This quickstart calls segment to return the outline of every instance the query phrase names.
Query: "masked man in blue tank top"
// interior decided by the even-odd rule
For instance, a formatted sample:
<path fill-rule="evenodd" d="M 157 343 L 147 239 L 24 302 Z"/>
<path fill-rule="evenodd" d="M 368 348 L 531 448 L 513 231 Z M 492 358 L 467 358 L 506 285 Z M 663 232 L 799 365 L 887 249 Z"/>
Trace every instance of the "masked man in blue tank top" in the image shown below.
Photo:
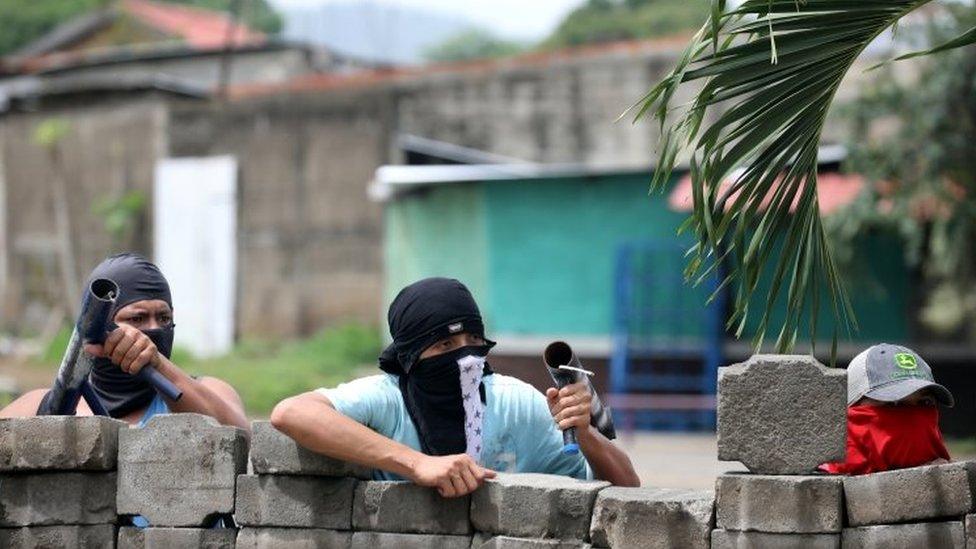
<path fill-rule="evenodd" d="M 393 342 L 379 358 L 381 374 L 352 381 L 331 389 L 321 389 L 286 399 L 276 406 L 270 418 L 274 426 L 310 450 L 373 468 L 377 479 L 408 479 L 422 486 L 435 487 L 443 497 L 459 497 L 472 492 L 497 471 L 550 473 L 581 478 L 598 478 L 623 486 L 639 486 L 639 480 L 627 455 L 591 425 L 591 397 L 584 382 L 541 393 L 522 381 L 493 372 L 485 359 L 494 343 L 486 338 L 480 312 L 468 289 L 457 280 L 429 277 L 403 289 L 390 306 L 388 318 Z M 581 453 L 564 454 L 561 430 L 572 427 L 576 429 Z"/>
<path fill-rule="evenodd" d="M 119 295 L 111 316 L 117 328 L 110 332 L 103 345 L 86 345 L 85 350 L 97 358 L 89 378 L 90 385 L 111 416 L 140 428 L 155 414 L 190 412 L 205 414 L 216 419 L 221 423 L 249 430 L 241 399 L 233 388 L 222 380 L 210 377 L 192 378 L 170 360 L 174 334 L 172 299 L 168 283 L 156 265 L 136 254 L 124 253 L 107 258 L 89 276 L 89 282 L 99 278 L 111 279 L 119 285 Z M 46 388 L 26 393 L 0 411 L 0 417 L 22 417 L 35 415 L 49 392 Z M 154 367 L 184 393 L 178 402 L 173 402 L 158 394 L 151 384 L 135 375 L 146 366 Z M 82 399 L 77 406 L 77 415 L 92 415 L 90 408 Z"/>

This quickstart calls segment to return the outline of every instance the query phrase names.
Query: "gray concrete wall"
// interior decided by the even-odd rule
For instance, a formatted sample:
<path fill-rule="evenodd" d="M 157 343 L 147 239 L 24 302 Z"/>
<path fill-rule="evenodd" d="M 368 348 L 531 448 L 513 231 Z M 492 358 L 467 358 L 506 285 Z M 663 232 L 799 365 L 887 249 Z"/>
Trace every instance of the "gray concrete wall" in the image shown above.
<path fill-rule="evenodd" d="M 79 288 L 90 270 L 116 246 L 149 253 L 148 229 L 139 232 L 130 242 L 113 242 L 102 220 L 91 211 L 98 200 L 120 196 L 130 190 L 140 190 L 151 196 L 154 163 L 165 150 L 166 130 L 165 104 L 161 99 L 145 96 L 140 99 L 106 103 L 81 109 L 48 110 L 42 113 L 12 114 L 0 118 L 0 162 L 7 206 L 0 220 L 4 221 L 6 250 L 6 279 L 0 316 L 7 328 L 21 328 L 30 302 L 46 307 L 60 306 L 69 311 L 72 306 L 63 299 L 53 201 L 56 172 L 48 151 L 34 142 L 34 133 L 39 123 L 53 117 L 65 120 L 69 129 L 59 146 L 65 179 L 70 192 L 69 211 L 71 242 L 75 252 L 75 272 Z M 139 219 L 143 229 L 151 226 L 149 208 Z"/>
<path fill-rule="evenodd" d="M 632 124 L 629 115 L 618 121 L 619 116 L 646 93 L 675 63 L 678 50 L 635 45 L 631 47 L 601 49 L 572 56 L 549 55 L 546 62 L 534 62 L 530 59 L 464 67 L 457 70 L 418 76 L 397 83 L 397 130 L 531 161 L 601 165 L 645 166 L 651 163 L 658 136 L 657 126 L 651 123 Z"/>
<path fill-rule="evenodd" d="M 220 106 L 181 105 L 171 113 L 171 156 L 236 155 L 240 161 L 238 240 L 239 279 L 236 322 L 240 336 L 303 336 L 333 322 L 351 320 L 375 322 L 381 305 L 381 206 L 367 200 L 366 189 L 375 169 L 387 161 L 390 133 L 390 102 L 384 91 L 378 90 L 305 97 L 284 97 Z"/>
<path fill-rule="evenodd" d="M 55 72 L 54 75 L 69 75 L 73 77 L 126 77 L 136 75 L 162 75 L 197 85 L 204 89 L 214 88 L 218 85 L 223 57 L 221 51 L 212 54 L 153 59 L 137 62 L 96 65 Z M 297 49 L 274 49 L 262 51 L 241 51 L 233 54 L 228 75 L 230 84 L 277 83 L 312 72 L 312 60 L 305 51 Z"/>
<path fill-rule="evenodd" d="M 633 110 L 620 119 L 621 114 L 638 101 L 672 69 L 684 44 L 635 43 L 583 49 L 575 54 L 540 54 L 540 60 L 530 58 L 462 65 L 454 70 L 428 72 L 397 81 L 397 130 L 529 161 L 553 163 L 581 163 L 597 166 L 647 166 L 657 161 L 658 124 L 649 118 L 633 124 Z M 877 74 L 864 72 L 878 59 L 859 60 L 842 83 L 836 104 L 851 102 Z M 834 109 L 824 129 L 824 143 L 843 143 L 849 130 L 847 122 L 836 115 Z M 689 87 L 671 101 L 674 107 L 691 100 L 693 89 Z"/>

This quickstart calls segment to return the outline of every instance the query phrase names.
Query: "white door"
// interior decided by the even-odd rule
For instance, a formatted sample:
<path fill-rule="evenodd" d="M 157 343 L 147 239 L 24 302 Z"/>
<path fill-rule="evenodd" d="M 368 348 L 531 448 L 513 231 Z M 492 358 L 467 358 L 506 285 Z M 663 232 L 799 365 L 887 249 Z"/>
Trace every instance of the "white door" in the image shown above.
<path fill-rule="evenodd" d="M 155 260 L 169 281 L 172 293 L 176 328 L 175 345 L 190 351 L 197 356 L 212 356 L 228 352 L 233 344 L 236 285 L 236 208 L 237 160 L 233 155 L 201 158 L 175 158 L 158 160 L 155 169 L 154 194 L 154 244 Z"/>

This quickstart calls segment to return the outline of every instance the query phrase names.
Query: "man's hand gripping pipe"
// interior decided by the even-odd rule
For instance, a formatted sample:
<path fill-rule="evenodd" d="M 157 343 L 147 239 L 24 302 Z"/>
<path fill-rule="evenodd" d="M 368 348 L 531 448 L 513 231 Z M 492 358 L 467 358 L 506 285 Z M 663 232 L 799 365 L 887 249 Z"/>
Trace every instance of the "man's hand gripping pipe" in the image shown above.
<path fill-rule="evenodd" d="M 94 357 L 83 350 L 83 343 L 102 344 L 105 340 L 110 322 L 109 316 L 119 293 L 118 285 L 114 281 L 107 279 L 95 279 L 89 286 L 82 300 L 81 310 L 64 355 L 56 378 L 50 391 L 38 410 L 38 415 L 74 415 L 79 401 L 83 396 L 95 415 L 108 415 L 107 411 L 94 393 L 88 382 L 88 377 L 94 364 Z M 148 381 L 163 395 L 173 401 L 179 400 L 183 394 L 178 387 L 152 367 L 145 367 L 138 373 Z"/>

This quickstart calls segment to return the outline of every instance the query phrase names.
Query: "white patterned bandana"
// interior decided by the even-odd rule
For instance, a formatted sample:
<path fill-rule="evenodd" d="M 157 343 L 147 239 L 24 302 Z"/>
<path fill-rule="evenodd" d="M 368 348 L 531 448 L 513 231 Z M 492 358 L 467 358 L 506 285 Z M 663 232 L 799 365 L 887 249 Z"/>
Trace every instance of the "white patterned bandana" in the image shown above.
<path fill-rule="evenodd" d="M 482 381 L 486 357 L 469 355 L 458 359 L 461 389 L 465 416 L 466 453 L 479 464 L 482 451 L 482 428 L 485 406 L 480 397 L 480 386 Z"/>

